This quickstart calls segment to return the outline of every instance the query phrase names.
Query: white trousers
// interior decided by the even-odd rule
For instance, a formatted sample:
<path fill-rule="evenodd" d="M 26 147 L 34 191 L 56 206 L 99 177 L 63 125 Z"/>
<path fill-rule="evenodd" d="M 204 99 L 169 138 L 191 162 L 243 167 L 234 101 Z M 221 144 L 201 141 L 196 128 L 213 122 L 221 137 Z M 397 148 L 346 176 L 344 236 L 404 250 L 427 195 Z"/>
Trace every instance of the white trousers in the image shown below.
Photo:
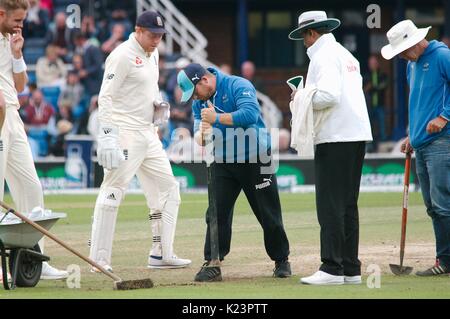
<path fill-rule="evenodd" d="M 17 109 L 13 106 L 7 106 L 5 121 L 2 129 L 1 136 L 3 143 L 3 148 L 0 152 L 0 197 L 3 201 L 4 193 L 4 179 L 6 181 L 17 210 L 21 213 L 28 214 L 36 206 L 44 207 L 44 202 L 42 188 L 40 181 L 37 174 L 24 126 Z M 41 249 L 43 252 L 43 242 L 41 239 Z"/>
<path fill-rule="evenodd" d="M 146 130 L 139 131 L 119 129 L 119 143 L 125 155 L 126 160 L 115 170 L 104 170 L 104 177 L 96 203 L 92 227 L 90 257 L 101 265 L 111 265 L 112 246 L 118 209 L 127 188 L 132 178 L 136 175 L 144 192 L 150 212 L 150 217 L 152 224 L 153 245 L 150 254 L 166 259 L 173 257 L 173 244 L 179 205 L 180 201 L 179 186 L 173 174 L 170 163 L 154 128 L 153 127 Z"/>

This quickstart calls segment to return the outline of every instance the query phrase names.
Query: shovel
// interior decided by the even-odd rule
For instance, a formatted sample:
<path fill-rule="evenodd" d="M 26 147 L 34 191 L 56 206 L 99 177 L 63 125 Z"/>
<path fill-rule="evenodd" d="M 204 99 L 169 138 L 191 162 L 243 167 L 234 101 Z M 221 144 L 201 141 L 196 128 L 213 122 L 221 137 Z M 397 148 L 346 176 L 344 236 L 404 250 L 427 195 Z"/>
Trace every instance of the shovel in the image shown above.
<path fill-rule="evenodd" d="M 410 169 L 411 159 L 411 153 L 407 151 L 406 156 L 405 165 L 404 182 L 403 201 L 402 218 L 401 231 L 400 254 L 400 265 L 392 264 L 389 265 L 391 270 L 393 274 L 398 275 L 407 275 L 411 273 L 414 267 L 403 266 L 406 233 L 407 217 L 408 196 L 409 188 Z"/>
<path fill-rule="evenodd" d="M 50 238 L 69 251 L 99 270 L 104 274 L 114 280 L 114 289 L 119 290 L 144 289 L 151 288 L 153 287 L 153 283 L 151 279 L 129 280 L 125 281 L 113 273 L 109 272 L 97 263 L 89 258 L 86 257 L 76 250 L 72 248 L 52 234 L 44 228 L 31 220 L 22 214 L 14 210 L 1 201 L 0 202 L 0 206 L 7 210 L 8 212 L 15 215 L 26 223 L 30 225 L 38 231 Z"/>

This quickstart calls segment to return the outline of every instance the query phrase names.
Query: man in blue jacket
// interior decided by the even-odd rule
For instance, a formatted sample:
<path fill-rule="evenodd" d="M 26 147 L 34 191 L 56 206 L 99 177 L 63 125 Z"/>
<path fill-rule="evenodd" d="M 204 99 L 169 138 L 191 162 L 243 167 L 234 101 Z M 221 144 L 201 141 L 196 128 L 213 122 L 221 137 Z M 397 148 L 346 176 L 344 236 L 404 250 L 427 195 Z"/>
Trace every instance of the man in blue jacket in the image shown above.
<path fill-rule="evenodd" d="M 434 267 L 415 273 L 420 276 L 432 276 L 450 273 L 450 126 L 448 122 L 450 118 L 450 51 L 446 45 L 435 40 L 429 42 L 425 38 L 430 27 L 419 29 L 409 20 L 404 20 L 392 27 L 387 34 L 389 44 L 382 48 L 381 52 L 384 58 L 390 59 L 397 55 L 409 61 L 407 68 L 407 79 L 410 87 L 409 100 L 409 114 L 410 132 L 408 137 L 402 143 L 402 152 L 416 152 L 416 168 L 423 197 L 428 213 L 432 220 L 436 243 L 436 262 Z"/>
<path fill-rule="evenodd" d="M 275 172 L 271 168 L 270 137 L 263 121 L 260 108 L 256 96 L 256 90 L 249 81 L 240 77 L 226 75 L 213 68 L 204 69 L 200 64 L 192 63 L 178 73 L 177 82 L 183 92 L 181 102 L 185 103 L 193 97 L 192 107 L 195 121 L 194 125 L 195 139 L 200 145 L 206 145 L 206 134 L 214 134 L 214 162 L 211 166 L 214 176 L 215 206 L 217 209 L 219 258 L 223 260 L 230 250 L 233 209 L 239 194 L 243 190 L 264 232 L 264 241 L 267 254 L 275 262 L 274 277 L 284 278 L 291 275 L 290 265 L 288 261 L 289 243 L 283 226 L 280 203 Z M 209 208 L 206 214 L 207 231 L 204 249 L 204 257 L 206 261 L 195 277 L 195 281 L 205 282 L 222 280 L 220 267 L 211 265 L 210 229 Z"/>

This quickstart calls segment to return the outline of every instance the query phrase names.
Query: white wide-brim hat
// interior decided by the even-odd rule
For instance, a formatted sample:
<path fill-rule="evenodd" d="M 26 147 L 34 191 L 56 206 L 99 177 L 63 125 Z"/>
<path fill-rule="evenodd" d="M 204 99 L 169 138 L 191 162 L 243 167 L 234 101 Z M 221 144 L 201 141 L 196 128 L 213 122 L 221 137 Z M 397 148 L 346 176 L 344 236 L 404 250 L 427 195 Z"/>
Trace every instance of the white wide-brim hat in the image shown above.
<path fill-rule="evenodd" d="M 304 38 L 301 34 L 302 31 L 308 29 L 316 29 L 320 28 L 330 32 L 337 28 L 340 24 L 340 20 L 333 18 L 328 18 L 325 11 L 308 11 L 301 14 L 298 19 L 298 27 L 289 34 L 289 39 L 294 40 L 301 40 Z"/>
<path fill-rule="evenodd" d="M 424 28 L 417 28 L 411 20 L 403 20 L 392 27 L 387 33 L 387 37 L 389 44 L 384 46 L 381 50 L 381 53 L 384 58 L 388 60 L 392 59 L 393 57 L 410 48 L 418 43 L 425 38 L 431 26 Z"/>

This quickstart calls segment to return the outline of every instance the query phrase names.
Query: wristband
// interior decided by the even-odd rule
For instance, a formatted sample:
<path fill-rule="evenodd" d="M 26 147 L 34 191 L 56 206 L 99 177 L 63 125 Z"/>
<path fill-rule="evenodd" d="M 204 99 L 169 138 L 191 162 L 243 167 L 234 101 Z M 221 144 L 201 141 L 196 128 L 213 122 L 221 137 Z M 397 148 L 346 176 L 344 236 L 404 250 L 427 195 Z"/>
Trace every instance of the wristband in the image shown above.
<path fill-rule="evenodd" d="M 13 66 L 13 73 L 17 73 L 16 74 L 24 72 L 27 70 L 27 67 L 22 55 L 22 57 L 18 59 L 13 58 L 12 60 Z"/>
<path fill-rule="evenodd" d="M 220 124 L 220 115 L 218 114 L 216 114 L 216 118 L 214 124 Z"/>

